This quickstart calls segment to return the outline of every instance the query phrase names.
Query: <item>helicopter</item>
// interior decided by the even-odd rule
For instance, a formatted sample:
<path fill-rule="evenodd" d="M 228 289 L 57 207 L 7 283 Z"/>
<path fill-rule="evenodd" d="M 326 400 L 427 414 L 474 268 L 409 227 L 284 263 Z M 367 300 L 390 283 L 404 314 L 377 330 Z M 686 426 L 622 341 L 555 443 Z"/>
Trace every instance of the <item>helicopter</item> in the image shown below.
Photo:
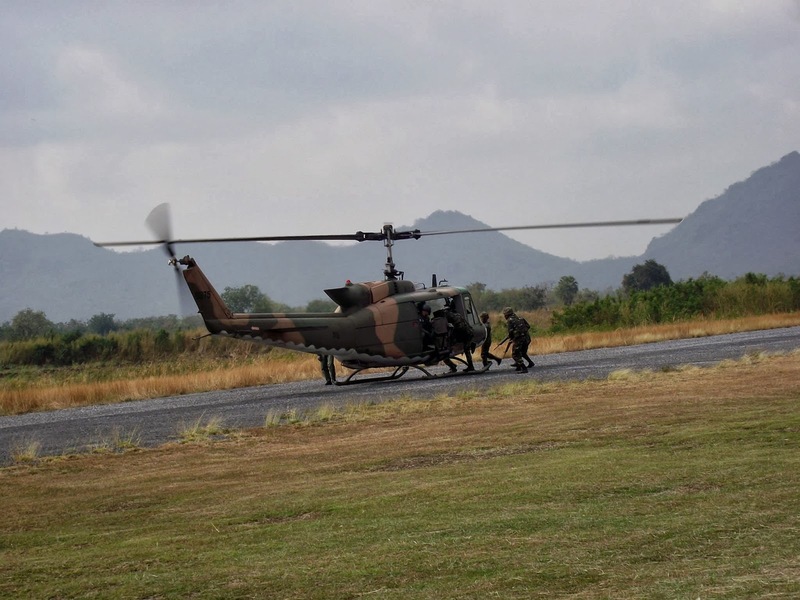
<path fill-rule="evenodd" d="M 679 223 L 682 219 L 650 219 L 431 231 L 410 230 L 398 231 L 390 224 L 384 224 L 380 231 L 348 234 L 236 237 L 173 240 L 168 202 L 154 208 L 145 220 L 156 240 L 94 243 L 99 247 L 161 245 L 167 254 L 181 288 L 187 287 L 209 334 L 236 338 L 336 359 L 353 372 L 343 379 L 333 379 L 336 385 L 399 379 L 413 367 L 427 378 L 483 373 L 490 368 L 473 369 L 471 362 L 460 358 L 482 344 L 486 334 L 473 299 L 466 288 L 452 285 L 433 276 L 429 287 L 405 279 L 394 263 L 392 250 L 396 241 L 419 239 L 425 236 L 517 230 L 667 224 Z M 235 313 L 230 310 L 193 257 L 178 258 L 174 247 L 179 244 L 285 241 L 312 241 L 382 241 L 387 254 L 382 280 L 353 283 L 348 280 L 344 286 L 323 290 L 337 306 L 335 312 L 313 313 Z M 458 313 L 471 330 L 473 336 L 454 336 L 451 313 Z M 451 368 L 448 373 L 434 374 L 429 368 L 443 361 Z M 382 369 L 382 374 L 361 378 L 356 376 L 368 369 Z M 466 369 L 456 370 L 452 360 L 468 365 Z M 422 308 L 430 312 L 430 321 L 421 317 Z"/>

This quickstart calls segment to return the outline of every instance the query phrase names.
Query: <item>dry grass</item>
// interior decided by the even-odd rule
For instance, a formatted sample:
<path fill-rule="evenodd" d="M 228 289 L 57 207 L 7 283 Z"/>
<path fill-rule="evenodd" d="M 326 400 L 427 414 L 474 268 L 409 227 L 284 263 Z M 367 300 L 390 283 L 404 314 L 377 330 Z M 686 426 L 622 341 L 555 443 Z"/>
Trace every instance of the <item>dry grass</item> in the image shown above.
<path fill-rule="evenodd" d="M 243 366 L 218 368 L 175 375 L 154 376 L 87 383 L 76 383 L 39 387 L 35 383 L 23 388 L 0 390 L 0 414 L 20 414 L 29 412 L 178 395 L 204 391 L 274 384 L 308 379 L 319 376 L 319 364 L 315 357 L 309 356 L 290 361 L 275 361 L 265 356 Z"/>
<path fill-rule="evenodd" d="M 426 401 L 406 399 L 326 416 L 326 426 L 265 427 L 225 441 L 175 445 L 119 455 L 88 455 L 0 469 L 0 597 L 86 597 L 103 590 L 116 597 L 413 598 L 794 598 L 800 591 L 799 539 L 800 352 L 784 356 L 756 356 L 715 368 L 623 375 L 612 381 L 538 383 L 530 380 L 476 395 L 467 393 Z"/>
<path fill-rule="evenodd" d="M 182 442 L 195 442 L 208 440 L 226 433 L 227 429 L 223 427 L 221 418 L 214 416 L 206 418 L 203 414 L 197 420 L 187 423 L 183 422 L 178 425 L 178 433 Z"/>
<path fill-rule="evenodd" d="M 25 440 L 17 443 L 11 448 L 11 456 L 13 461 L 18 464 L 21 464 L 34 462 L 38 459 L 41 448 L 41 443 L 35 440 Z"/>
<path fill-rule="evenodd" d="M 567 335 L 533 337 L 530 349 L 530 355 L 540 355 L 607 347 L 616 347 L 678 339 L 684 339 L 739 332 L 780 328 L 800 325 L 800 313 L 785 313 L 746 317 L 735 319 L 708 319 L 637 327 L 605 332 L 592 332 Z"/>

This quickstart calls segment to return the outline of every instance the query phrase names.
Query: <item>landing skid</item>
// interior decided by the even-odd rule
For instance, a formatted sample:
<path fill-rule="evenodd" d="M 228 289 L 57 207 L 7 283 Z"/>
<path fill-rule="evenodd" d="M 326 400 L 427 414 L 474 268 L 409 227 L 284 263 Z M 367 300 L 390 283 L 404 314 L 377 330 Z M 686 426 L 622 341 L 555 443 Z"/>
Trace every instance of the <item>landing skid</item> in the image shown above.
<path fill-rule="evenodd" d="M 432 378 L 443 378 L 448 377 L 467 376 L 485 373 L 487 371 L 488 371 L 491 365 L 486 366 L 481 368 L 475 368 L 473 371 L 461 370 L 445 372 L 440 374 L 435 374 L 429 376 Z"/>
<path fill-rule="evenodd" d="M 359 379 L 355 379 L 353 378 L 366 369 L 359 369 L 350 374 L 348 377 L 340 381 L 336 380 L 334 381 L 335 385 L 339 386 L 382 381 L 387 381 L 399 379 L 401 377 L 409 370 L 409 366 L 403 366 L 395 369 L 392 373 L 387 375 L 375 376 Z"/>
<path fill-rule="evenodd" d="M 406 374 L 411 367 L 419 371 L 424 375 L 423 379 L 433 379 L 481 374 L 489 370 L 491 363 L 481 368 L 477 368 L 472 371 L 463 370 L 449 371 L 437 374 L 431 372 L 422 366 L 416 365 L 403 366 L 395 369 L 391 374 L 367 377 L 358 379 L 354 379 L 357 375 L 366 369 L 358 369 L 342 380 L 334 380 L 335 385 L 340 386 L 385 381 L 397 380 Z M 460 358 L 454 357 L 450 360 L 455 360 L 465 365 L 467 363 Z"/>
<path fill-rule="evenodd" d="M 433 378 L 439 378 L 471 375 L 480 374 L 486 372 L 491 367 L 491 362 L 485 366 L 471 370 L 461 369 L 463 370 L 452 370 L 437 374 L 432 374 L 420 367 L 416 367 L 426 374 L 426 379 Z M 449 359 L 452 361 L 456 361 L 468 368 L 468 363 L 463 359 L 459 357 L 454 356 Z"/>

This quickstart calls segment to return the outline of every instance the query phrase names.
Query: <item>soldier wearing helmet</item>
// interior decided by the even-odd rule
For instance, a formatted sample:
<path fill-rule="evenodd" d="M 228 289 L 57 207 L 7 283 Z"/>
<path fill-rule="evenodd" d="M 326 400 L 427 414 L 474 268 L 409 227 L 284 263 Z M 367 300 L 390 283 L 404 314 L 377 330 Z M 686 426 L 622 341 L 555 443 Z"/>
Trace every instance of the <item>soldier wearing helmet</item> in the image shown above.
<path fill-rule="evenodd" d="M 419 327 L 422 335 L 423 343 L 423 347 L 426 349 L 434 346 L 434 335 L 433 326 L 430 319 L 431 311 L 431 307 L 426 303 L 420 301 L 417 305 Z"/>
<path fill-rule="evenodd" d="M 495 360 L 499 366 L 502 359 L 493 355 L 490 351 L 492 340 L 492 331 L 491 324 L 489 320 L 489 314 L 486 312 L 481 312 L 479 316 L 481 322 L 484 326 L 486 334 L 481 349 L 481 359 L 484 367 L 488 366 L 491 360 Z"/>
<path fill-rule="evenodd" d="M 517 372 L 527 374 L 528 370 L 523 361 L 527 356 L 527 351 L 531 340 L 529 332 L 530 326 L 524 318 L 518 316 L 511 307 L 505 307 L 502 312 L 507 322 L 508 332 L 508 336 L 512 343 L 512 358 Z"/>
<path fill-rule="evenodd" d="M 463 344 L 465 360 L 467 365 L 465 371 L 470 372 L 475 370 L 472 359 L 473 342 L 474 333 L 471 326 L 467 322 L 463 315 L 460 314 L 452 304 L 448 302 L 445 307 L 444 315 L 448 323 L 451 338 L 453 342 L 459 343 Z M 448 357 L 443 360 L 452 373 L 456 370 L 456 366 Z"/>

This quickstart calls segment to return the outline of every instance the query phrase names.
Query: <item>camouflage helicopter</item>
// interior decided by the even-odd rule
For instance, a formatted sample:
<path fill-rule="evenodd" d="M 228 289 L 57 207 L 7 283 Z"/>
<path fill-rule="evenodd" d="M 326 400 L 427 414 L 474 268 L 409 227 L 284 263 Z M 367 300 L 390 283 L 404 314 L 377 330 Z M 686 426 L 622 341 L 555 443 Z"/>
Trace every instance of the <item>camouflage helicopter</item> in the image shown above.
<path fill-rule="evenodd" d="M 460 355 L 471 352 L 484 341 L 485 330 L 478 317 L 479 313 L 467 289 L 432 280 L 430 287 L 405 280 L 393 261 L 392 250 L 395 241 L 439 235 L 497 231 L 679 223 L 682 219 L 657 219 L 520 226 L 423 232 L 419 230 L 398 231 L 388 223 L 378 232 L 357 232 L 352 234 L 176 239 L 172 238 L 168 203 L 153 208 L 146 221 L 157 240 L 95 243 L 100 247 L 121 246 L 162 245 L 177 276 L 179 285 L 186 284 L 210 335 L 227 336 L 318 355 L 334 357 L 353 372 L 344 379 L 334 381 L 337 385 L 397 379 L 413 368 L 421 372 L 425 378 L 480 373 L 489 369 L 474 370 Z M 387 253 L 383 280 L 355 283 L 348 281 L 344 286 L 323 290 L 337 306 L 335 312 L 317 313 L 235 313 L 231 312 L 192 256 L 176 257 L 174 246 L 183 243 L 215 243 L 257 241 L 382 241 Z M 471 341 L 456 341 L 448 312 L 458 312 L 471 330 Z M 428 368 L 443 361 L 452 366 L 450 372 L 435 376 Z M 366 378 L 355 378 L 362 370 L 383 368 L 383 374 Z M 423 307 L 430 312 L 430 327 L 419 313 Z M 469 367 L 460 371 L 454 369 L 452 359 Z"/>

